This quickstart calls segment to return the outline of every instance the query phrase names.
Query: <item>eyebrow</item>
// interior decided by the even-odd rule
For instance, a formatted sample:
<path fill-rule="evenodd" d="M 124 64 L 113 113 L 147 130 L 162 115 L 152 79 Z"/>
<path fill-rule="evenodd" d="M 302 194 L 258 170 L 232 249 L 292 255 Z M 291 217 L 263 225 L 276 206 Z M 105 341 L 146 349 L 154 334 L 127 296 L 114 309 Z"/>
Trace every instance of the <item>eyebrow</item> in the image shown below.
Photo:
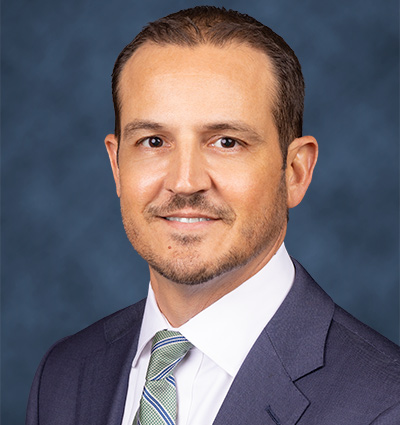
<path fill-rule="evenodd" d="M 164 126 L 158 123 L 150 121 L 140 120 L 134 120 L 126 125 L 124 128 L 123 132 L 123 136 L 124 138 L 128 138 L 131 134 L 138 130 L 149 130 L 158 131 L 163 130 Z"/>

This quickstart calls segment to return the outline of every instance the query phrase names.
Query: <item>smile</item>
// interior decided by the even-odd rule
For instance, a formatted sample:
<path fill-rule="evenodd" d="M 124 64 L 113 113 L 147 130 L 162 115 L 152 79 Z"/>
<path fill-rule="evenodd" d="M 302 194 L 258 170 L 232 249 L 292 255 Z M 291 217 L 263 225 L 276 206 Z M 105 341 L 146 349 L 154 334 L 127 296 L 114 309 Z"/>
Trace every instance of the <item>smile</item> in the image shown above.
<path fill-rule="evenodd" d="M 165 217 L 166 220 L 171 221 L 176 221 L 184 223 L 195 223 L 205 221 L 209 221 L 212 219 L 199 217 L 200 218 L 192 217 L 194 218 L 190 217 Z"/>

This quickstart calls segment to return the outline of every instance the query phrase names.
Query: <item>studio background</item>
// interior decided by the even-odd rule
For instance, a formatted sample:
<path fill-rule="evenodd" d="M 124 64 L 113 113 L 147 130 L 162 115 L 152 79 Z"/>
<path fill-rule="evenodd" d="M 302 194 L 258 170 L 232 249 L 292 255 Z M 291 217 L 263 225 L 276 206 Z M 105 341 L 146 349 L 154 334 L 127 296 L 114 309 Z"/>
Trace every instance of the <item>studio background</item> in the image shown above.
<path fill-rule="evenodd" d="M 119 52 L 140 30 L 144 24 L 174 11 L 201 3 L 182 1 L 73 0 L 66 2 L 46 0 L 15 0 L 2 3 L 2 306 L 2 424 L 23 424 L 30 384 L 41 358 L 52 343 L 87 326 L 93 322 L 144 297 L 147 292 L 148 268 L 133 250 L 125 235 L 120 218 L 119 205 L 103 139 L 114 127 L 110 83 L 113 64 Z M 302 204 L 291 212 L 286 244 L 290 254 L 301 262 L 335 301 L 358 318 L 397 343 L 399 339 L 399 210 L 398 5 L 396 0 L 339 0 L 323 2 L 319 0 L 209 1 L 209 3 L 250 14 L 282 35 L 300 58 L 306 82 L 304 133 L 314 135 L 320 143 L 320 157 L 311 187 Z"/>

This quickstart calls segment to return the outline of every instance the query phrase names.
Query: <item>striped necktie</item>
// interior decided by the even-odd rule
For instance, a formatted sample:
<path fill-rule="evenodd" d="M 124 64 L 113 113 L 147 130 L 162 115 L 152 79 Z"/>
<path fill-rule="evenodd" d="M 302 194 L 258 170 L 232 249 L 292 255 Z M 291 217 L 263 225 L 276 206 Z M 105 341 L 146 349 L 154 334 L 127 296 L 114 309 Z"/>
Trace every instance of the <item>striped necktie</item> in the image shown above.
<path fill-rule="evenodd" d="M 174 369 L 193 346 L 178 332 L 163 330 L 156 333 L 153 339 L 150 359 L 147 371 L 145 384 L 142 396 L 140 402 L 140 406 L 133 423 L 135 425 L 175 425 L 177 412 L 177 400 L 175 379 L 173 373 Z"/>

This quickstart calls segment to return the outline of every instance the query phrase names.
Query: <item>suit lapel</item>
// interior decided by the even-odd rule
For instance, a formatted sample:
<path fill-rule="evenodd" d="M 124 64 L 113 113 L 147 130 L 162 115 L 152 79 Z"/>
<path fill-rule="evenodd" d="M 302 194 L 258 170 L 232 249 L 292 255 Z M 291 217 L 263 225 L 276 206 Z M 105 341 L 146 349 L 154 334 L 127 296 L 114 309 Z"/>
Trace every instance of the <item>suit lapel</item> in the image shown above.
<path fill-rule="evenodd" d="M 138 340 L 145 302 L 141 303 L 117 313 L 106 320 L 104 326 L 105 347 L 94 354 L 86 358 L 82 365 L 82 369 L 78 411 L 78 422 L 87 425 L 120 425 L 122 421 L 131 365 L 137 349 Z"/>
<path fill-rule="evenodd" d="M 286 372 L 267 334 L 263 332 L 249 354 L 237 375 L 215 420 L 214 425 L 229 425 L 250 424 L 254 425 L 281 424 L 294 424 L 301 415 L 308 405 L 308 401 L 295 386 Z"/>
<path fill-rule="evenodd" d="M 297 379 L 323 366 L 326 336 L 332 319 L 334 308 L 333 302 L 311 278 L 300 264 L 295 261 L 296 277 L 291 290 L 277 312 L 266 327 L 247 356 L 233 383 L 215 420 L 213 425 L 241 425 L 247 423 L 254 425 L 263 424 L 295 425 L 309 405 L 307 398 L 300 392 L 295 383 Z"/>

